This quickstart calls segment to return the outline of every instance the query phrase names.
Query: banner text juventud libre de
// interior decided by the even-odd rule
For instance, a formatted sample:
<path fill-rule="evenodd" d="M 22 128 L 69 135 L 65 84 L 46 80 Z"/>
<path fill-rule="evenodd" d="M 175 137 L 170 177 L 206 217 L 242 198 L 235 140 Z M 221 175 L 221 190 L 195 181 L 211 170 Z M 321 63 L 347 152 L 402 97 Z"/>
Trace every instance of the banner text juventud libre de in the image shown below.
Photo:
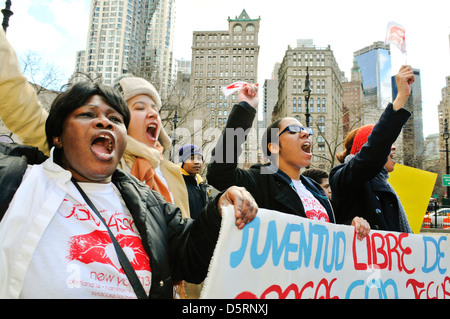
<path fill-rule="evenodd" d="M 233 206 L 224 207 L 221 231 L 201 297 L 209 299 L 227 299 L 244 298 L 248 299 L 289 298 L 355 298 L 359 299 L 430 298 L 450 298 L 450 245 L 446 236 L 428 236 L 394 232 L 372 231 L 362 242 L 355 238 L 353 227 L 326 223 L 259 208 L 257 217 L 242 230 L 236 228 Z"/>

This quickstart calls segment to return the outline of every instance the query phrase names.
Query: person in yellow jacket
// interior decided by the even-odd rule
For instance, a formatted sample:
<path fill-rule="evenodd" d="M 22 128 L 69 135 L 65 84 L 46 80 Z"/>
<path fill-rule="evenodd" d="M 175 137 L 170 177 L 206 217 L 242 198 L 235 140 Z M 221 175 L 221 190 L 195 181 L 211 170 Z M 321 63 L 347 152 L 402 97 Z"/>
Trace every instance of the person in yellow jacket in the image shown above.
<path fill-rule="evenodd" d="M 160 153 L 155 148 L 155 144 L 158 140 L 164 148 L 170 147 L 170 140 L 162 125 L 158 110 L 161 106 L 161 99 L 154 86 L 144 79 L 130 75 L 117 79 L 114 88 L 120 92 L 126 101 L 130 109 L 131 119 L 128 129 L 128 143 L 119 167 L 146 183 L 149 187 L 163 195 L 168 202 L 172 202 L 180 208 L 183 217 L 190 217 L 188 195 L 184 180 L 178 165 L 160 157 Z M 38 100 L 36 92 L 21 71 L 17 57 L 3 30 L 0 30 L 0 118 L 8 129 L 20 138 L 23 144 L 36 147 L 46 155 L 50 155 L 45 133 L 45 122 L 49 113 L 44 109 Z M 198 298 L 196 294 L 190 295 L 187 291 L 187 297 L 184 293 L 180 293 L 181 297 Z"/>
<path fill-rule="evenodd" d="M 162 126 L 158 111 L 161 106 L 161 99 L 154 86 L 144 79 L 135 77 L 125 77 L 118 80 L 115 86 L 120 92 L 129 105 L 132 116 L 128 133 L 128 143 L 119 168 L 132 173 L 151 188 L 159 192 L 170 202 L 174 203 L 181 209 L 183 217 L 190 217 L 188 195 L 182 175 L 177 165 L 167 160 L 160 158 L 159 153 L 154 147 L 154 143 L 159 140 L 164 149 L 170 147 L 171 143 L 170 139 Z M 16 54 L 7 39 L 3 30 L 0 31 L 0 118 L 9 130 L 19 136 L 23 144 L 34 146 L 48 156 L 49 150 L 45 134 L 45 122 L 49 113 L 42 107 L 32 86 L 21 72 Z M 149 120 L 142 118 L 145 111 Z M 151 122 L 152 129 L 146 124 Z M 144 103 L 135 103 L 139 100 Z"/>

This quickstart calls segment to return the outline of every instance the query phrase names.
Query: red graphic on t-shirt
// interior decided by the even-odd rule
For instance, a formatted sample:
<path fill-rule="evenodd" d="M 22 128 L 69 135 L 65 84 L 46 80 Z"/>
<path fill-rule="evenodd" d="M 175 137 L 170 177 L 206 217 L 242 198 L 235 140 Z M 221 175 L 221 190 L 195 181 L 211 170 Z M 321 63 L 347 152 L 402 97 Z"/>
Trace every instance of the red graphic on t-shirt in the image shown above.
<path fill-rule="evenodd" d="M 124 272 L 120 265 L 113 262 L 110 257 L 111 256 L 117 256 L 111 239 L 108 233 L 109 232 L 97 230 L 88 234 L 71 237 L 69 244 L 70 246 L 68 260 L 77 260 L 85 264 L 89 264 L 95 262 L 106 264 L 110 264 L 123 274 Z M 134 269 L 138 271 L 141 270 L 145 270 L 150 271 L 149 258 L 142 245 L 142 243 L 139 237 L 119 234 L 116 238 L 118 242 L 123 249 Z M 114 261 L 119 258 L 114 257 Z"/>
<path fill-rule="evenodd" d="M 321 210 L 317 210 L 313 209 L 314 210 L 310 210 L 306 211 L 306 214 L 309 219 L 316 220 L 324 221 L 329 222 L 329 218 L 326 212 L 325 212 Z"/>

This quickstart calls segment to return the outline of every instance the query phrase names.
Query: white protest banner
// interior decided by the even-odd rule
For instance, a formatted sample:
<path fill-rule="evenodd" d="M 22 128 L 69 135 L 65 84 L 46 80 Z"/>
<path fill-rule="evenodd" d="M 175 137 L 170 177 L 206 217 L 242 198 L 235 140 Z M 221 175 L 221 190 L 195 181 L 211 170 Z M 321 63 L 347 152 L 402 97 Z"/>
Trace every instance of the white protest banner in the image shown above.
<path fill-rule="evenodd" d="M 241 230 L 236 228 L 233 206 L 224 208 L 222 226 L 218 241 L 201 296 L 207 299 L 225 299 L 314 298 L 401 299 L 418 298 L 450 298 L 450 244 L 447 236 L 430 236 L 372 230 L 364 240 L 360 241 L 354 235 L 354 228 L 350 226 L 332 224 L 303 218 L 263 209 L 259 209 L 256 218 Z"/>

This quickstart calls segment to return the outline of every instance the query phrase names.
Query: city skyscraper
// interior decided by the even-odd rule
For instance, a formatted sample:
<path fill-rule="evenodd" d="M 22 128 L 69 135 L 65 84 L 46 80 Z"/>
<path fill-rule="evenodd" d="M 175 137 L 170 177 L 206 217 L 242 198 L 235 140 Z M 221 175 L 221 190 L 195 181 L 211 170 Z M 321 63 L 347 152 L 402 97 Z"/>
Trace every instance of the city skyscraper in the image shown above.
<path fill-rule="evenodd" d="M 173 34 L 175 15 L 175 0 L 104 0 L 100 1 L 92 0 L 91 5 L 86 49 L 77 52 L 75 72 L 87 73 L 94 78 L 102 77 L 103 84 L 113 84 L 115 79 L 123 74 L 129 73 L 149 79 L 163 94 L 170 86 L 175 75 L 173 57 Z"/>
<path fill-rule="evenodd" d="M 391 77 L 391 58 L 389 46 L 384 44 L 384 42 L 378 41 L 369 46 L 355 52 L 354 53 L 354 59 L 361 70 L 361 74 L 363 83 L 364 98 L 369 99 L 376 99 L 376 104 L 379 108 L 383 108 L 392 100 Z"/>
<path fill-rule="evenodd" d="M 401 135 L 397 142 L 402 144 L 403 164 L 409 166 L 422 169 L 422 162 L 424 155 L 424 142 L 423 131 L 422 108 L 422 94 L 420 70 L 417 69 L 413 69 L 415 80 L 413 84 L 412 83 L 411 93 L 404 108 L 411 112 L 411 116 L 403 127 Z M 395 78 L 393 75 L 391 79 L 392 83 L 392 98 L 394 101 L 398 93 Z"/>
<path fill-rule="evenodd" d="M 446 86 L 441 90 L 442 98 L 438 106 L 437 105 L 438 110 L 439 122 L 439 133 L 440 149 L 445 151 L 445 141 L 443 135 L 445 132 L 445 121 L 447 121 L 449 127 L 450 125 L 450 76 L 446 76 Z M 442 163 L 445 163 L 445 152 L 441 152 Z"/>
<path fill-rule="evenodd" d="M 141 58 L 141 76 L 150 79 L 152 83 L 156 85 L 159 89 L 160 94 L 164 98 L 171 88 L 176 79 L 176 65 L 173 53 L 173 48 L 174 32 L 176 11 L 175 0 L 146 0 L 149 8 L 148 14 L 152 18 L 147 22 L 146 29 L 145 48 Z"/>
<path fill-rule="evenodd" d="M 278 72 L 281 64 L 277 62 L 274 66 L 272 73 L 271 79 L 266 79 L 264 83 L 264 87 L 263 114 L 263 126 L 266 127 L 272 123 L 272 113 L 276 105 L 278 98 Z"/>
<path fill-rule="evenodd" d="M 245 81 L 249 83 L 255 83 L 257 79 L 259 49 L 258 38 L 260 18 L 252 20 L 244 9 L 239 16 L 234 19 L 228 18 L 229 29 L 224 31 L 194 31 L 193 35 L 192 54 L 191 89 L 191 96 L 198 99 L 205 99 L 205 109 L 201 111 L 208 113 L 215 124 L 225 124 L 228 112 L 237 98 L 235 94 L 228 97 L 223 96 L 221 88 L 237 81 Z"/>
<path fill-rule="evenodd" d="M 361 71 L 358 65 L 355 59 L 351 70 L 351 80 L 342 83 L 343 89 L 343 135 L 344 137 L 353 129 L 361 126 L 363 116 L 362 105 L 363 97 L 362 80 Z"/>

